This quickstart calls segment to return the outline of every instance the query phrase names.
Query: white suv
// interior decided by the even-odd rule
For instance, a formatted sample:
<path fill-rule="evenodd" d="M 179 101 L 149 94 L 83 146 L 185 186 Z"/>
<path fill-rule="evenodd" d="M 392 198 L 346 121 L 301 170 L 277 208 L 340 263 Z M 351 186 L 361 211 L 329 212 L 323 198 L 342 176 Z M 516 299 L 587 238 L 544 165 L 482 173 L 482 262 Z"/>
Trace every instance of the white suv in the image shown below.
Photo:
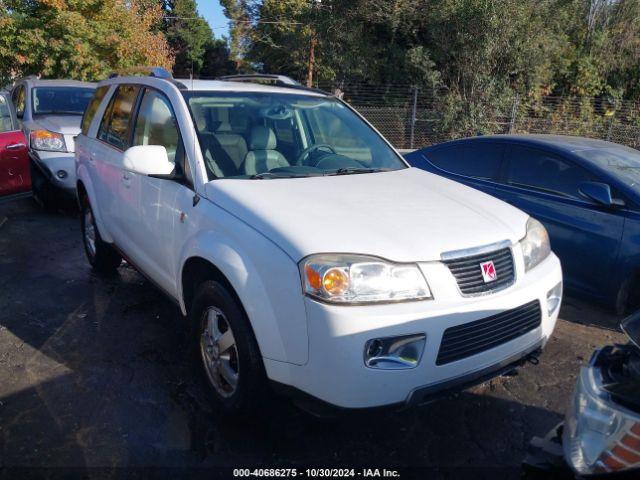
<path fill-rule="evenodd" d="M 225 410 L 238 411 L 261 405 L 269 384 L 324 405 L 352 408 L 425 403 L 436 395 L 496 376 L 541 348 L 553 332 L 562 296 L 562 270 L 541 224 L 515 208 L 475 190 L 409 166 L 384 138 L 348 105 L 333 97 L 278 77 L 272 85 L 249 83 L 242 77 L 213 81 L 178 81 L 156 69 L 147 77 L 112 78 L 101 83 L 83 121 L 89 126 L 77 139 L 76 161 L 83 236 L 87 257 L 96 270 L 114 271 L 124 257 L 177 303 L 193 328 L 194 349 L 216 400 Z"/>
<path fill-rule="evenodd" d="M 44 80 L 33 77 L 27 77 L 16 82 L 11 91 L 12 100 L 22 129 L 27 139 L 32 169 L 32 185 L 35 196 L 48 207 L 54 206 L 58 193 L 72 197 L 75 196 L 76 181 L 74 167 L 74 137 L 81 132 L 81 119 L 86 108 L 95 91 L 95 84 L 71 80 Z"/>

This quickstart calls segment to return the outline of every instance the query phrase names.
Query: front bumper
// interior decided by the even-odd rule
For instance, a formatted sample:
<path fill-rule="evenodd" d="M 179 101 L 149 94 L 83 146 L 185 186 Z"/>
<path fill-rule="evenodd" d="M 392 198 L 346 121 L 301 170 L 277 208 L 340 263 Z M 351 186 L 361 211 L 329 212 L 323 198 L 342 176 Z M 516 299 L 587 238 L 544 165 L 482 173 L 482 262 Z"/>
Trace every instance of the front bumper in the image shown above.
<path fill-rule="evenodd" d="M 340 306 L 324 304 L 307 298 L 306 304 L 309 338 L 309 358 L 307 364 L 300 366 L 265 359 L 265 366 L 271 380 L 293 387 L 334 406 L 345 408 L 367 408 L 409 403 L 424 403 L 433 393 L 488 379 L 487 374 L 498 375 L 502 369 L 521 359 L 544 344 L 552 334 L 558 315 L 559 307 L 549 315 L 547 311 L 547 293 L 562 281 L 561 266 L 556 256 L 552 255 L 517 281 L 514 285 L 495 294 L 469 298 L 461 298 L 454 279 L 445 265 L 439 262 L 420 265 L 429 281 L 435 300 L 381 305 L 357 306 Z M 533 300 L 540 301 L 542 316 L 540 326 L 517 338 L 480 353 L 442 365 L 437 365 L 436 361 L 444 331 L 449 327 L 464 324 L 522 306 Z M 391 370 L 369 368 L 364 364 L 363 353 L 366 342 L 373 338 L 417 334 L 426 334 L 426 345 L 419 364 L 413 369 Z M 519 264 L 517 271 L 523 271 L 523 265 Z"/>
<path fill-rule="evenodd" d="M 75 158 L 74 153 L 66 152 L 57 152 L 37 151 L 31 150 L 29 153 L 30 157 L 34 163 L 42 172 L 51 184 L 69 194 L 75 195 L 76 189 L 76 175 Z M 61 179 L 57 172 L 65 172 L 66 176 Z"/>

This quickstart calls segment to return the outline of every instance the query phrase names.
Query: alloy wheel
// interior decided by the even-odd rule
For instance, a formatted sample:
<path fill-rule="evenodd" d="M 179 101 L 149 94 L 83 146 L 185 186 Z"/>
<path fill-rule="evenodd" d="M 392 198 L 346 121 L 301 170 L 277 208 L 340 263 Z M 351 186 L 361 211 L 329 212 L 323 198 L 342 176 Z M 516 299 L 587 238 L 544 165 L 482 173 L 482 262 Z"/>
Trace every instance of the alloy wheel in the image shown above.
<path fill-rule="evenodd" d="M 91 257 L 95 257 L 96 253 L 96 234 L 94 222 L 92 213 L 91 208 L 87 206 L 84 215 L 84 240 Z"/>
<path fill-rule="evenodd" d="M 223 397 L 227 398 L 234 394 L 237 388 L 239 376 L 239 357 L 236 342 L 230 325 L 225 315 L 219 308 L 209 307 L 203 314 L 201 325 L 200 347 L 202 359 L 208 379 L 217 392 Z"/>

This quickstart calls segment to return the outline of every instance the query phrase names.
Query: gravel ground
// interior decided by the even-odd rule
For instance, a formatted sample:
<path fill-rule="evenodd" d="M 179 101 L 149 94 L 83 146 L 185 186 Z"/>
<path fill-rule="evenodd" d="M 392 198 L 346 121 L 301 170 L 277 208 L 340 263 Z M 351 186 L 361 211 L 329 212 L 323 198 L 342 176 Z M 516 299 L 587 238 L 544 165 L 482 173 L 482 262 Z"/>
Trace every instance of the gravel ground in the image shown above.
<path fill-rule="evenodd" d="M 0 464 L 0 474 L 9 467 L 75 468 L 89 474 L 97 467 L 154 467 L 178 469 L 211 467 L 288 466 L 427 467 L 455 472 L 493 472 L 491 478 L 518 478 L 530 438 L 543 435 L 562 419 L 580 365 L 587 361 L 594 347 L 625 339 L 617 330 L 619 320 L 594 307 L 567 298 L 554 335 L 537 365 L 526 364 L 516 376 L 505 377 L 425 407 L 399 412 L 389 411 L 352 415 L 335 420 L 318 419 L 298 410 L 285 398 L 268 407 L 262 419 L 232 421 L 217 414 L 209 405 L 203 389 L 185 360 L 182 321 L 176 307 L 134 270 L 124 265 L 116 278 L 104 279 L 92 274 L 82 250 L 77 213 L 46 214 L 29 199 L 0 204 Z"/>

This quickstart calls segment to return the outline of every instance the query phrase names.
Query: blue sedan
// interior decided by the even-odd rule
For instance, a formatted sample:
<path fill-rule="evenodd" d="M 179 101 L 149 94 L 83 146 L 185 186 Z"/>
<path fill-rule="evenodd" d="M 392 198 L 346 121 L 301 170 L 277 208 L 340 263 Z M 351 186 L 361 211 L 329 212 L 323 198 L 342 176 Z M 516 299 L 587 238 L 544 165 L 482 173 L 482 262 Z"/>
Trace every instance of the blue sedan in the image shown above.
<path fill-rule="evenodd" d="M 640 306 L 640 151 L 609 142 L 584 138 L 546 135 L 497 135 L 462 139 L 432 146 L 407 154 L 406 158 L 411 165 L 463 183 L 510 203 L 543 222 L 549 232 L 552 248 L 562 261 L 567 291 L 614 307 L 618 313 Z"/>

